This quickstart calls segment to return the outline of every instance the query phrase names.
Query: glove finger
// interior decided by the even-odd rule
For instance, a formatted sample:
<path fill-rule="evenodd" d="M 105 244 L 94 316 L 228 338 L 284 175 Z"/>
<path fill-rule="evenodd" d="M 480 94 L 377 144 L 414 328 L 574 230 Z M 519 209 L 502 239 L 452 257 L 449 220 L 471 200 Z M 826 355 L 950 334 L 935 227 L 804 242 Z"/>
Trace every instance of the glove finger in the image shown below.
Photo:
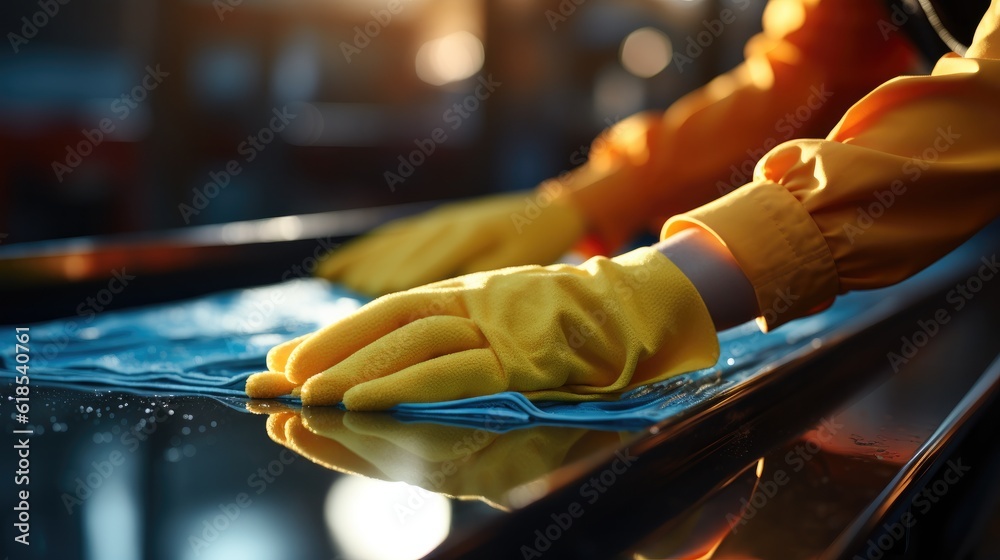
<path fill-rule="evenodd" d="M 365 268 L 367 263 L 370 263 L 373 255 L 379 255 L 384 251 L 391 249 L 399 240 L 408 238 L 414 228 L 418 228 L 421 216 L 393 221 L 376 228 L 368 233 L 353 239 L 328 255 L 323 261 L 318 270 L 316 275 L 332 280 L 340 280 L 347 271 L 359 267 Z"/>
<path fill-rule="evenodd" d="M 332 367 L 314 376 L 304 383 L 302 393 L 303 405 L 332 405 L 340 402 L 346 391 L 357 385 L 402 371 L 414 365 L 446 355 L 477 348 L 484 348 L 489 344 L 473 321 L 465 318 L 446 316 L 431 316 L 413 322 L 387 334 L 375 342 L 363 348 Z"/>
<path fill-rule="evenodd" d="M 327 468 L 348 474 L 358 474 L 363 476 L 387 480 L 386 475 L 373 464 L 347 447 L 335 436 L 317 433 L 309 427 L 304 417 L 297 417 L 288 421 L 285 426 L 286 439 L 283 443 L 286 447 L 310 460 Z M 339 431 L 349 433 L 348 429 L 340 427 Z"/>
<path fill-rule="evenodd" d="M 288 359 L 292 351 L 312 334 L 307 334 L 287 341 L 274 347 L 267 353 L 266 360 L 267 367 L 270 372 L 275 372 L 284 373 Z"/>
<path fill-rule="evenodd" d="M 435 235 L 419 239 L 400 247 L 392 256 L 394 260 L 394 266 L 383 268 L 365 280 L 366 287 L 373 293 L 384 294 L 405 290 L 459 275 L 465 262 L 482 252 L 490 249 L 496 242 L 496 237 L 476 228 L 464 228 L 455 226 L 441 228 Z"/>
<path fill-rule="evenodd" d="M 430 462 L 424 457 L 392 442 L 387 441 L 379 434 L 372 435 L 355 431 L 348 426 L 347 413 L 339 409 L 325 408 L 305 408 L 302 413 L 301 424 L 316 437 L 322 437 L 326 441 L 294 436 L 294 444 L 314 461 L 320 458 L 338 471 L 358 473 L 367 476 L 395 481 L 402 481 L 425 487 L 426 483 L 422 475 L 440 467 L 439 462 Z"/>
<path fill-rule="evenodd" d="M 363 293 L 377 296 L 386 294 L 382 287 L 383 279 L 386 275 L 398 275 L 408 276 L 411 272 L 400 265 L 414 246 L 418 246 L 425 238 L 425 232 L 415 232 L 408 236 L 396 238 L 391 244 L 384 239 L 380 239 L 378 244 L 373 244 L 366 248 L 365 254 L 340 276 L 341 280 L 346 286 Z"/>
<path fill-rule="evenodd" d="M 358 351 L 393 331 L 429 314 L 460 316 L 464 315 L 459 298 L 453 294 L 429 293 L 409 293 L 405 292 L 384 297 L 370 303 L 348 316 L 316 332 L 292 351 L 285 368 L 285 374 L 291 382 L 302 384 L 311 377 L 332 367 Z"/>
<path fill-rule="evenodd" d="M 344 283 L 353 288 L 366 294 L 381 295 L 413 288 L 430 281 L 423 278 L 437 279 L 446 275 L 447 271 L 460 256 L 436 250 L 435 245 L 440 242 L 441 238 L 448 235 L 447 228 L 437 228 L 432 231 L 418 231 L 390 246 L 377 251 L 373 250 L 368 255 L 369 261 L 353 268 L 344 274 Z"/>
<path fill-rule="evenodd" d="M 287 446 L 288 439 L 286 435 L 286 424 L 293 418 L 297 417 L 296 412 L 279 412 L 268 417 L 266 424 L 266 429 L 267 433 L 272 440 L 280 444 Z"/>
<path fill-rule="evenodd" d="M 568 252 L 583 234 L 583 226 L 573 227 L 566 225 L 550 232 L 543 238 L 520 239 L 512 227 L 505 235 L 506 242 L 498 245 L 492 250 L 483 252 L 478 258 L 469 260 L 460 272 L 464 274 L 502 269 L 515 266 L 534 265 L 550 265 Z M 555 211 L 555 206 L 548 210 Z"/>
<path fill-rule="evenodd" d="M 358 261 L 362 259 L 366 253 L 363 249 L 359 249 L 359 245 L 362 245 L 361 239 L 350 243 L 328 254 L 325 259 L 321 259 L 314 275 L 333 281 L 339 280 L 346 270 L 355 265 Z"/>
<path fill-rule="evenodd" d="M 288 380 L 284 373 L 276 372 L 263 372 L 252 375 L 246 380 L 245 391 L 250 398 L 255 399 L 271 399 L 290 394 L 298 386 Z"/>
<path fill-rule="evenodd" d="M 569 235 L 562 239 L 551 236 L 549 238 L 531 243 L 525 240 L 509 241 L 500 245 L 491 251 L 485 252 L 477 258 L 468 262 L 460 274 L 468 274 L 526 265 L 549 265 L 557 261 L 572 248 L 578 238 Z"/>
<path fill-rule="evenodd" d="M 343 423 L 354 432 L 384 439 L 399 448 L 432 463 L 438 463 L 460 457 L 467 458 L 496 439 L 496 434 L 477 429 L 429 423 L 404 423 L 386 414 L 375 414 L 346 412 L 343 418 Z M 327 408 L 308 408 L 304 410 L 327 410 Z"/>
<path fill-rule="evenodd" d="M 390 249 L 400 240 L 407 238 L 404 231 L 386 231 L 377 229 L 366 235 L 354 239 L 336 251 L 330 254 L 322 263 L 317 271 L 318 275 L 331 280 L 338 280 L 343 278 L 347 272 L 356 268 L 370 268 L 372 258 Z"/>
<path fill-rule="evenodd" d="M 345 393 L 343 400 L 348 410 L 384 410 L 404 402 L 438 402 L 494 394 L 508 389 L 508 378 L 492 349 L 482 348 L 447 355 L 417 364 L 395 374 L 370 381 L 352 388 Z"/>
<path fill-rule="evenodd" d="M 303 409 L 299 407 L 280 402 L 272 401 L 258 401 L 250 400 L 245 403 L 245 407 L 247 411 L 253 414 L 261 414 L 269 416 L 281 412 L 286 412 L 301 413 Z"/>

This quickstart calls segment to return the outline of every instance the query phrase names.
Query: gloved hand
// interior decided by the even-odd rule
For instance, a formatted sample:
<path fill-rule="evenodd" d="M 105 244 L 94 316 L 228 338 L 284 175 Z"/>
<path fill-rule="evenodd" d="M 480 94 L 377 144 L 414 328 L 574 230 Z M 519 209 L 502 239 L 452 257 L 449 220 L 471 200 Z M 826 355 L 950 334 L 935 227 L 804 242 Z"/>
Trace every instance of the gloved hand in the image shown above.
<path fill-rule="evenodd" d="M 585 234 L 585 219 L 567 198 L 557 196 L 554 188 L 551 193 L 542 190 L 486 198 L 470 202 L 450 204 L 424 214 L 390 223 L 351 243 L 331 255 L 318 269 L 317 275 L 370 295 L 382 295 L 469 273 L 530 264 L 551 264 L 567 252 Z"/>
<path fill-rule="evenodd" d="M 353 413 L 334 408 L 308 408 L 297 410 L 283 406 L 263 406 L 250 404 L 251 412 L 268 414 L 267 431 L 271 439 L 314 462 L 331 470 L 394 482 L 405 482 L 433 492 L 455 497 L 477 498 L 495 507 L 510 507 L 509 490 L 545 475 L 562 466 L 568 457 L 586 457 L 600 450 L 612 451 L 621 446 L 620 434 L 576 428 L 541 426 L 498 434 L 486 430 L 425 423 L 403 423 L 389 416 Z"/>
<path fill-rule="evenodd" d="M 342 402 L 351 410 L 382 410 L 404 402 L 434 402 L 492 394 L 510 390 L 524 392 L 528 398 L 575 401 L 600 399 L 675 375 L 713 365 L 719 356 L 719 347 L 712 319 L 694 286 L 673 263 L 653 248 L 643 248 L 612 259 L 596 257 L 579 266 L 521 267 L 470 275 L 379 298 L 349 316 L 317 332 L 273 348 L 267 359 L 270 372 L 251 376 L 246 387 L 249 397 L 270 398 L 287 393 L 300 385 L 303 405 L 330 405 Z"/>

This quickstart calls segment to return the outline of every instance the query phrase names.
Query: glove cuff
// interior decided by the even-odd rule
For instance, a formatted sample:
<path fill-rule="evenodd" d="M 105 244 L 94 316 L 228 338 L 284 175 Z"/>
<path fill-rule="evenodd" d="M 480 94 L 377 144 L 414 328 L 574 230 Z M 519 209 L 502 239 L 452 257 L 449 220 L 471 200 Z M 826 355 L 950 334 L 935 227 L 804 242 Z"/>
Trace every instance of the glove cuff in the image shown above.
<path fill-rule="evenodd" d="M 624 390 L 630 390 L 639 386 L 663 380 L 676 375 L 713 366 L 719 358 L 720 350 L 717 334 L 709 311 L 696 287 L 671 260 L 654 248 L 644 247 L 612 259 L 626 271 L 625 288 L 620 281 L 615 289 L 630 308 L 629 317 L 635 317 L 635 335 L 643 354 Z"/>
<path fill-rule="evenodd" d="M 653 248 L 642 248 L 611 259 L 596 257 L 577 268 L 593 278 L 600 287 L 582 300 L 587 307 L 590 323 L 576 329 L 586 335 L 574 344 L 573 332 L 567 338 L 573 351 L 562 358 L 561 367 L 579 372 L 569 375 L 565 385 L 549 390 L 523 392 L 532 400 L 586 401 L 605 398 L 676 375 L 713 366 L 718 359 L 720 351 L 714 324 L 707 308 L 695 287 L 669 259 Z M 587 348 L 590 341 L 597 343 L 597 347 Z"/>

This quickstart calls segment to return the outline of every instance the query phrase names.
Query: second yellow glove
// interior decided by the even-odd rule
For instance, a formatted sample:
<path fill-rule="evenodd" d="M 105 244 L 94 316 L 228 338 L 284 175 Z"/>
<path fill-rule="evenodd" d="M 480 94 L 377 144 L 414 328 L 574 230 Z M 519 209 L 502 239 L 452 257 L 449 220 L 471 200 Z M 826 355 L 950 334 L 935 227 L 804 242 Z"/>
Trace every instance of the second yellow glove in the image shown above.
<path fill-rule="evenodd" d="M 584 217 L 569 201 L 542 190 L 536 190 L 446 205 L 424 214 L 390 223 L 350 243 L 330 256 L 316 274 L 370 295 L 381 295 L 464 274 L 513 266 L 553 263 L 571 248 L 585 233 Z"/>

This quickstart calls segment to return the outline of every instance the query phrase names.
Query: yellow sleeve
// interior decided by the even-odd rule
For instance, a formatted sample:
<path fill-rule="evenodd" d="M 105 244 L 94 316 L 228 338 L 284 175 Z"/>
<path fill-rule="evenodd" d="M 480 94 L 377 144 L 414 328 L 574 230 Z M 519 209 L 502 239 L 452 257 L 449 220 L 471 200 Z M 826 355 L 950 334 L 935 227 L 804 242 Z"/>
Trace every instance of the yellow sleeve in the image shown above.
<path fill-rule="evenodd" d="M 825 140 L 799 140 L 786 143 L 769 152 L 757 165 L 752 183 L 718 200 L 670 220 L 663 228 L 663 238 L 688 227 L 700 226 L 714 233 L 730 250 L 755 287 L 760 311 L 769 329 L 825 306 L 839 293 L 887 286 L 909 277 L 950 251 L 1000 214 L 1000 0 L 993 1 L 965 58 L 950 54 L 939 60 L 930 76 L 901 77 L 886 82 L 850 108 Z"/>
<path fill-rule="evenodd" d="M 877 24 L 889 17 L 880 3 L 869 0 L 771 0 L 764 13 L 763 31 L 748 42 L 742 64 L 673 104 L 666 112 L 640 114 L 617 124 L 594 142 L 589 162 L 569 175 L 542 186 L 559 188 L 576 202 L 607 249 L 613 249 L 644 228 L 656 229 L 669 217 L 697 207 L 750 181 L 756 161 L 778 144 L 791 139 L 826 135 L 847 108 L 883 81 L 912 69 L 916 59 L 913 49 L 899 32 L 885 33 Z"/>

